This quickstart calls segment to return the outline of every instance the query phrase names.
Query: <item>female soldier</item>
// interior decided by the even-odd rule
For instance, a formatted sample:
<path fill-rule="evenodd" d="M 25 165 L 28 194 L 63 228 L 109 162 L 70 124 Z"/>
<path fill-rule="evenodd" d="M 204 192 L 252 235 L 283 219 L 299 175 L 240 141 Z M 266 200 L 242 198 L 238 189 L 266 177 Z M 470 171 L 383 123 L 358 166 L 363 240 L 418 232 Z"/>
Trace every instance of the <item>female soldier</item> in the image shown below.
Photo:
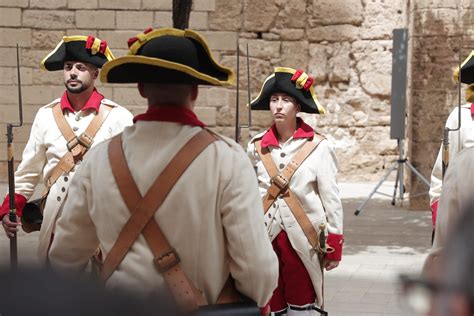
<path fill-rule="evenodd" d="M 279 67 L 265 81 L 259 95 L 251 103 L 252 110 L 270 110 L 273 116 L 274 122 L 270 129 L 257 135 L 250 141 L 247 151 L 257 171 L 260 193 L 263 199 L 265 214 L 265 224 L 275 251 L 279 259 L 280 273 L 278 287 L 274 292 L 270 302 L 271 310 L 277 315 L 315 315 L 323 304 L 323 268 L 330 270 L 337 267 L 341 258 L 343 238 L 342 232 L 343 212 L 336 180 L 337 167 L 335 155 L 327 140 L 297 116 L 297 112 L 323 114 L 324 110 L 317 100 L 313 86 L 313 80 L 303 70 Z"/>

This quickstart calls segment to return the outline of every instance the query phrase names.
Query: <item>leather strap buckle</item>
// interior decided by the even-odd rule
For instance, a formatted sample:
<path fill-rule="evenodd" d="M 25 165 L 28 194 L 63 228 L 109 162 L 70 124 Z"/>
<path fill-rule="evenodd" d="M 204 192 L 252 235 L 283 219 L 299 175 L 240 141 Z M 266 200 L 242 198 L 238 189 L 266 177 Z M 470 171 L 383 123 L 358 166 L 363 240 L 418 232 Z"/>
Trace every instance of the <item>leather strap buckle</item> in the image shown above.
<path fill-rule="evenodd" d="M 83 133 L 78 137 L 77 137 L 80 144 L 88 149 L 90 149 L 91 144 L 92 146 L 93 139 L 92 137 L 85 133 Z"/>
<path fill-rule="evenodd" d="M 164 273 L 176 265 L 180 262 L 180 258 L 174 248 L 172 248 L 168 251 L 163 253 L 157 257 L 153 259 L 155 266 L 159 272 L 163 274 Z"/>
<path fill-rule="evenodd" d="M 286 191 L 286 190 L 288 187 L 289 182 L 288 181 L 285 177 L 280 174 L 279 174 L 271 178 L 271 183 L 276 185 L 281 191 Z"/>
<path fill-rule="evenodd" d="M 67 148 L 69 152 L 72 152 L 73 149 L 80 144 L 80 139 L 79 141 L 78 137 L 75 137 L 73 138 L 67 142 Z"/>

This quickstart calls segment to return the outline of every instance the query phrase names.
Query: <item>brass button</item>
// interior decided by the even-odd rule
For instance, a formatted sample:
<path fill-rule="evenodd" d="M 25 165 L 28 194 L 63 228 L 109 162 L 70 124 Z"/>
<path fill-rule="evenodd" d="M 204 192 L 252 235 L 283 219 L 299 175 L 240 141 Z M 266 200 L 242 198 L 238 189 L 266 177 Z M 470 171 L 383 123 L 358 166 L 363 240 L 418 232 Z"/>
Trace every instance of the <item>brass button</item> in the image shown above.
<path fill-rule="evenodd" d="M 268 217 L 271 218 L 272 218 L 271 214 L 269 212 Z"/>
<path fill-rule="evenodd" d="M 77 127 L 73 127 L 73 131 L 78 131 L 80 129 Z"/>
<path fill-rule="evenodd" d="M 275 209 L 276 208 L 276 204 L 275 203 L 272 205 Z"/>
<path fill-rule="evenodd" d="M 75 119 L 76 121 L 80 121 L 78 120 L 82 119 L 78 116 L 76 116 Z"/>
<path fill-rule="evenodd" d="M 67 191 L 66 190 L 65 187 L 62 187 L 61 190 L 63 192 Z"/>
<path fill-rule="evenodd" d="M 59 202 L 61 201 L 61 197 L 59 195 L 57 198 L 58 203 Z"/>
<path fill-rule="evenodd" d="M 285 165 L 282 163 L 280 165 L 279 163 L 279 168 L 282 169 L 283 169 Z"/>
<path fill-rule="evenodd" d="M 65 183 L 66 182 L 68 181 L 68 177 L 66 175 L 64 178 Z"/>
<path fill-rule="evenodd" d="M 280 157 L 282 157 L 282 158 L 286 156 L 286 155 L 283 151 L 281 154 L 280 152 Z"/>

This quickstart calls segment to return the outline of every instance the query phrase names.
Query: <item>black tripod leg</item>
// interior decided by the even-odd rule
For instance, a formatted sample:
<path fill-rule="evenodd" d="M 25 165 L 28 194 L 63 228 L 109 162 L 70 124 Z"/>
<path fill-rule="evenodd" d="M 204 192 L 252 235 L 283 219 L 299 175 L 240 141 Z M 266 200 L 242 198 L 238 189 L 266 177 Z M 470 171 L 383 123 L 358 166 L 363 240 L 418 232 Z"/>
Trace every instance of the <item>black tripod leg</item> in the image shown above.
<path fill-rule="evenodd" d="M 369 195 L 361 204 L 356 210 L 354 214 L 357 216 L 358 215 L 359 215 L 362 210 L 371 198 L 377 191 L 378 189 L 382 184 L 388 177 L 391 172 L 397 168 L 398 164 L 398 162 L 395 162 L 385 174 L 378 183 L 373 190 Z"/>
<path fill-rule="evenodd" d="M 395 205 L 396 201 L 396 196 L 398 184 L 399 179 L 400 175 L 400 165 L 398 165 L 396 177 L 394 189 L 394 191 L 391 204 L 394 205 Z"/>

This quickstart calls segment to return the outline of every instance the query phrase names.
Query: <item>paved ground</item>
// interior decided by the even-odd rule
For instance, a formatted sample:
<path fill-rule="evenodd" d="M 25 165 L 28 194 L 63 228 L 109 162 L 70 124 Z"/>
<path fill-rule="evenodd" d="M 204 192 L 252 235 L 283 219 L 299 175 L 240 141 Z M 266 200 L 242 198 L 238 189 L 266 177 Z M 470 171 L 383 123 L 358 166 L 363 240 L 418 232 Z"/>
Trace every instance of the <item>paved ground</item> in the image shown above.
<path fill-rule="evenodd" d="M 326 304 L 325 308 L 329 311 L 331 316 L 388 315 L 410 315 L 401 308 L 397 279 L 399 272 L 416 273 L 420 270 L 430 244 L 431 221 L 429 212 L 409 210 L 405 207 L 392 206 L 390 199 L 380 195 L 376 195 L 370 201 L 359 216 L 353 216 L 355 210 L 373 188 L 374 184 L 370 183 L 341 183 L 341 196 L 343 200 L 345 216 L 344 222 L 345 228 L 345 246 L 342 264 L 336 269 L 326 273 L 325 288 Z M 19 242 L 19 262 L 35 262 L 35 250 L 37 243 L 38 234 L 28 234 L 20 233 L 18 238 Z M 8 264 L 9 257 L 8 240 L 2 235 L 0 239 L 0 265 Z M 393 183 L 386 183 L 381 187 L 381 191 L 391 194 L 393 190 Z M 0 192 L 5 192 L 4 186 L 0 186 Z M 407 200 L 404 205 L 409 205 Z"/>

